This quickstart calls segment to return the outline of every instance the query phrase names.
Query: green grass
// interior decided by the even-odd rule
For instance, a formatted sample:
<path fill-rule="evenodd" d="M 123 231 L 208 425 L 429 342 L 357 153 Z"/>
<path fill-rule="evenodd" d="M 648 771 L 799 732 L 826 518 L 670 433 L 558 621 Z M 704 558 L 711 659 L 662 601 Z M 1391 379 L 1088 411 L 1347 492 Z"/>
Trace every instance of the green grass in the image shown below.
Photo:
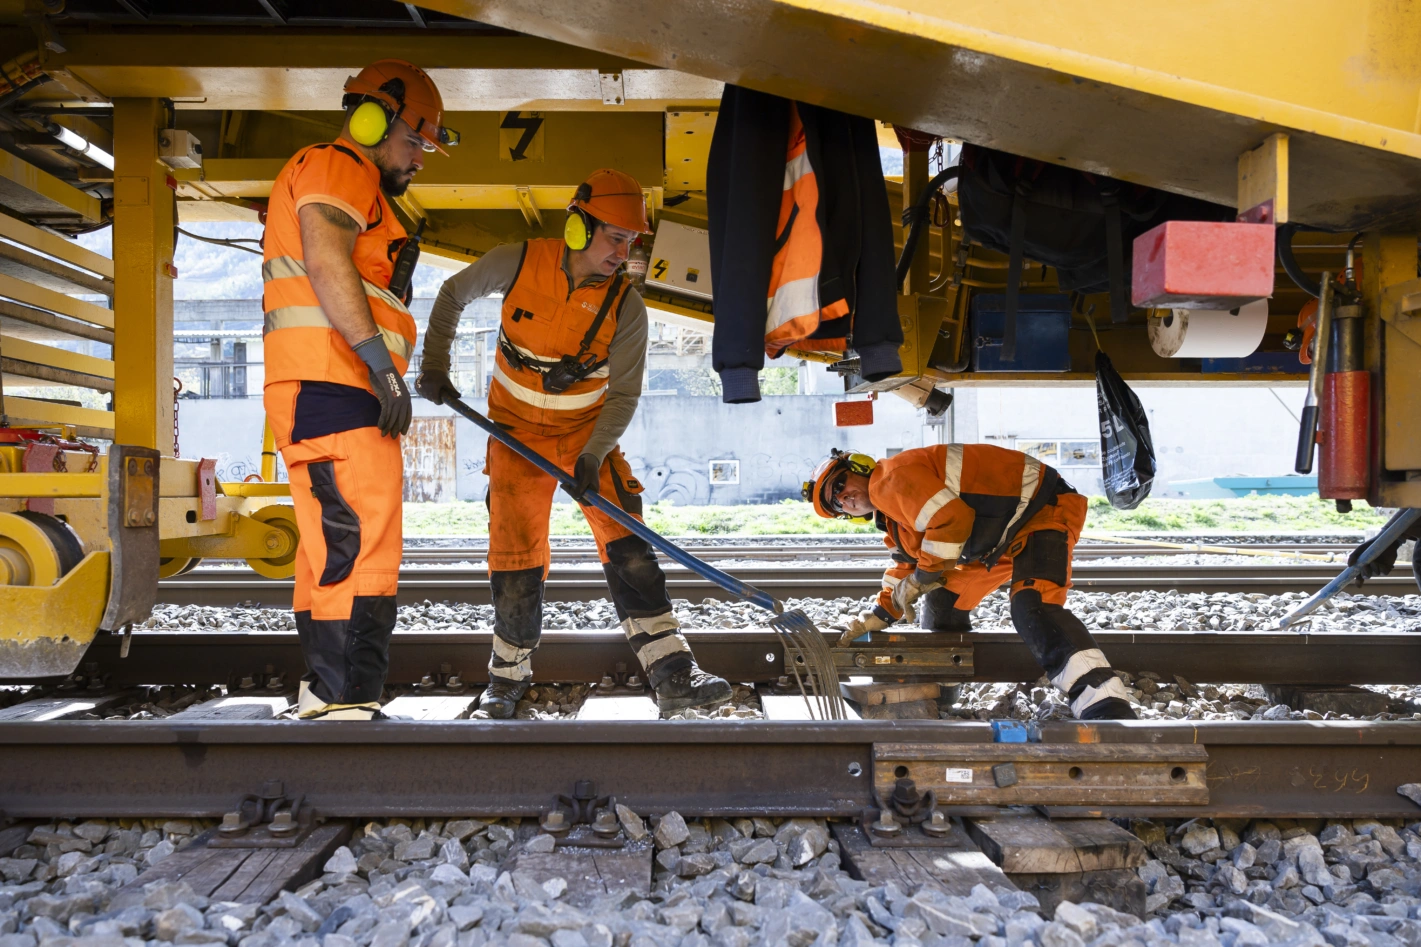
<path fill-rule="evenodd" d="M 1358 501 L 1350 515 L 1338 514 L 1332 501 L 1319 501 L 1316 497 L 1254 496 L 1227 500 L 1150 499 L 1133 511 L 1115 511 L 1104 497 L 1091 497 L 1087 530 L 1102 533 L 1144 532 L 1231 533 L 1357 532 L 1382 525 L 1388 517 Z M 651 528 L 665 535 L 818 535 L 874 532 L 872 527 L 816 517 L 807 503 L 787 500 L 777 504 L 697 507 L 649 504 L 644 515 Z M 486 536 L 488 529 L 487 509 L 483 502 L 455 502 L 451 503 L 407 503 L 404 507 L 405 536 Z M 554 503 L 550 531 L 557 536 L 585 536 L 591 533 L 575 503 Z"/>

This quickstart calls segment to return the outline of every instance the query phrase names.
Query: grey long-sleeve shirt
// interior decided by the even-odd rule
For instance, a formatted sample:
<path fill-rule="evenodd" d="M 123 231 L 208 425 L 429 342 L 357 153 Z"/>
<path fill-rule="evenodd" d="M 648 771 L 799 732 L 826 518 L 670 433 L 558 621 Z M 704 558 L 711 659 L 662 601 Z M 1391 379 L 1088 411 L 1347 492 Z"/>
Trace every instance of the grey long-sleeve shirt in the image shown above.
<path fill-rule="evenodd" d="M 632 287 L 626 293 L 617 316 L 617 324 L 609 347 L 608 364 L 609 374 L 606 398 L 584 451 L 603 460 L 624 433 L 634 414 L 641 394 L 649 330 L 646 304 Z M 448 372 L 450 367 L 450 351 L 462 312 L 472 300 L 495 294 L 507 294 L 516 278 L 522 254 L 522 244 L 502 244 L 444 282 L 432 308 L 425 337 L 421 366 L 426 369 Z M 582 284 L 591 285 L 602 280 L 595 276 Z M 563 268 L 567 271 L 565 254 Z"/>

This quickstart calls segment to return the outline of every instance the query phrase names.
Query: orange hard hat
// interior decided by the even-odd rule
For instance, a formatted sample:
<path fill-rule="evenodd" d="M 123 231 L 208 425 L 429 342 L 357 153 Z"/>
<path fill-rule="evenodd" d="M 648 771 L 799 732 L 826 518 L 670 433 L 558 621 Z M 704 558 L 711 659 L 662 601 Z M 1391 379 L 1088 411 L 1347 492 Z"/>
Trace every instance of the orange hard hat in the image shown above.
<path fill-rule="evenodd" d="M 645 201 L 641 187 L 632 176 L 614 169 L 605 168 L 594 171 L 578 189 L 569 208 L 575 207 L 606 224 L 645 234 L 652 233 L 647 217 Z"/>
<path fill-rule="evenodd" d="M 822 518 L 841 518 L 859 522 L 870 522 L 872 517 L 855 517 L 844 512 L 838 505 L 837 492 L 850 472 L 868 477 L 876 465 L 876 460 L 864 454 L 833 449 L 828 457 L 813 472 L 811 480 L 803 482 L 801 494 L 803 499 L 812 503 L 814 511 Z"/>
<path fill-rule="evenodd" d="M 444 146 L 459 144 L 459 133 L 442 125 L 443 99 L 436 85 L 424 70 L 406 61 L 395 59 L 387 59 L 374 62 L 362 69 L 359 74 L 348 78 L 344 88 L 343 107 L 347 108 L 363 100 L 373 100 L 383 103 L 390 111 L 389 116 L 391 123 L 396 118 L 402 119 L 433 148 L 445 154 Z"/>

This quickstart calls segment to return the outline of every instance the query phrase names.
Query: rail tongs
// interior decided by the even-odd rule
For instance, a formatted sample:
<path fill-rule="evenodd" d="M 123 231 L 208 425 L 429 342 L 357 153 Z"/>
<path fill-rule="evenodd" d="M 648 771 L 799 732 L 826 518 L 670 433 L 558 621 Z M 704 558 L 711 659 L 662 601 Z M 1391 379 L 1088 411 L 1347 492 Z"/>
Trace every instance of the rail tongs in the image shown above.
<path fill-rule="evenodd" d="M 786 610 L 782 603 L 767 593 L 708 564 L 666 539 L 633 516 L 595 492 L 588 492 L 581 502 L 594 507 L 675 561 L 744 601 L 757 605 L 775 614 L 768 626 L 781 637 L 793 656 L 788 663 L 813 718 L 841 720 L 847 718 L 846 708 L 839 691 L 838 673 L 832 652 L 822 633 L 801 609 Z M 576 489 L 576 483 L 573 477 L 459 399 L 447 396 L 444 403 L 568 489 Z"/>
<path fill-rule="evenodd" d="M 1318 592 L 1284 616 L 1279 622 L 1279 629 L 1286 629 L 1318 608 L 1321 604 L 1351 583 L 1361 574 L 1364 567 L 1405 535 L 1409 528 L 1421 518 L 1421 509 L 1402 509 L 1397 512 L 1361 554 L 1355 564 L 1350 565 Z"/>

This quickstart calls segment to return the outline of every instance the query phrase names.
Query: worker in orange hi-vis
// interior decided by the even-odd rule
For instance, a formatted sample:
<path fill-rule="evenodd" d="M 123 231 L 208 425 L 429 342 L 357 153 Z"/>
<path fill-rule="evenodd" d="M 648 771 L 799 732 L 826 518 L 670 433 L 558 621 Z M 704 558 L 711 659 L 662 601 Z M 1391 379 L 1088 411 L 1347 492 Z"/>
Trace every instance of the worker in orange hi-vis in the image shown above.
<path fill-rule="evenodd" d="M 876 523 L 893 558 L 874 606 L 852 621 L 844 637 L 848 641 L 914 617 L 919 601 L 924 630 L 970 632 L 970 612 L 991 592 L 1009 582 L 1012 623 L 1056 687 L 1066 696 L 1077 719 L 1136 719 L 1123 685 L 1082 622 L 1065 608 L 1073 550 L 1086 521 L 1087 502 L 1050 467 L 1021 452 L 988 445 L 953 444 L 905 450 L 885 460 L 834 450 L 804 485 L 803 494 L 820 516 Z"/>
<path fill-rule="evenodd" d="M 457 133 L 443 127 L 441 94 L 425 71 L 401 60 L 380 60 L 345 83 L 343 129 L 336 141 L 304 147 L 289 160 L 273 184 L 266 222 L 263 273 L 265 409 L 287 469 L 300 537 L 292 605 L 308 671 L 300 686 L 298 713 L 303 719 L 366 720 L 381 717 L 379 702 L 388 668 L 388 645 L 396 620 L 396 587 L 402 552 L 402 461 L 400 439 L 412 421 L 411 396 L 402 378 L 416 342 L 416 325 L 406 306 L 405 289 L 389 285 L 407 237 L 387 198 L 402 195 L 423 165 L 423 154 L 457 143 Z"/>
<path fill-rule="evenodd" d="M 488 398 L 490 418 L 523 443 L 576 477 L 575 500 L 592 491 L 640 518 L 642 488 L 616 444 L 635 412 L 642 388 L 648 333 L 646 306 L 621 269 L 633 240 L 650 231 L 641 187 L 629 174 L 602 168 L 578 187 L 568 210 L 563 239 L 536 239 L 497 247 L 444 283 L 431 312 L 416 390 L 435 404 L 459 395 L 449 376 L 449 353 L 463 309 L 474 299 L 500 293 L 503 297 L 496 363 Z M 480 697 L 480 712 L 492 718 L 512 717 L 532 678 L 531 658 L 540 640 L 544 585 L 550 561 L 549 520 L 557 482 L 492 437 L 486 461 L 490 518 L 489 568 L 495 615 L 489 686 Z M 591 506 L 584 505 L 619 619 L 664 715 L 724 703 L 732 694 L 729 683 L 699 669 L 672 610 L 663 573 L 649 544 Z"/>

